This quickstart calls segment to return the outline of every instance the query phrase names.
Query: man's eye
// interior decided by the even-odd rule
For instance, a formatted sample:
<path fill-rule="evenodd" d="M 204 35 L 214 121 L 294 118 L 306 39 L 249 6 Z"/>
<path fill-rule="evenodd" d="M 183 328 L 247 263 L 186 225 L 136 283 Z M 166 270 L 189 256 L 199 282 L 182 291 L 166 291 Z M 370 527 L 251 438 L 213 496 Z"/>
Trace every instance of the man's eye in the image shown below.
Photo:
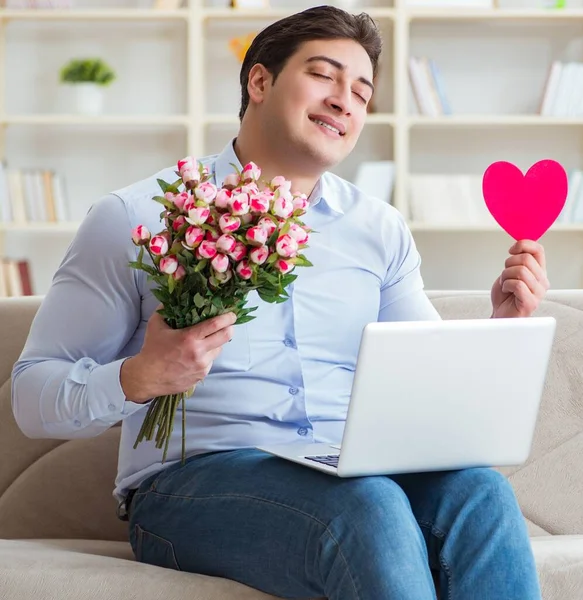
<path fill-rule="evenodd" d="M 357 97 L 360 101 L 366 104 L 368 102 L 367 99 L 357 92 L 353 92 Z"/>
<path fill-rule="evenodd" d="M 333 80 L 332 79 L 331 77 L 321 73 L 315 73 L 314 71 L 313 75 L 317 77 L 329 80 Z"/>

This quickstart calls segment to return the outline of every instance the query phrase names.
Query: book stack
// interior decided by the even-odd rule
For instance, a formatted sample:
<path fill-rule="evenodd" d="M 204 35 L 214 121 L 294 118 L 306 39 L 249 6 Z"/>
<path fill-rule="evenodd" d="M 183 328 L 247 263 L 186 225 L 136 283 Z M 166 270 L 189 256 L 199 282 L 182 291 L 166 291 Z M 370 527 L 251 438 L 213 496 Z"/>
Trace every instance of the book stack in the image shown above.
<path fill-rule="evenodd" d="M 448 115 L 452 113 L 450 105 L 446 95 L 443 80 L 440 72 L 434 61 L 424 57 L 412 57 L 409 58 L 408 67 L 409 76 L 413 93 L 419 113 L 423 115 L 433 116 Z"/>
<path fill-rule="evenodd" d="M 482 176 L 465 174 L 411 174 L 408 183 L 410 218 L 413 222 L 435 225 L 490 225 L 495 223 L 484 202 L 482 191 Z"/>
<path fill-rule="evenodd" d="M 0 163 L 0 223 L 26 224 L 38 222 L 55 223 L 63 223 L 69 221 L 63 177 L 55 172 L 48 170 L 7 168 L 5 163 Z"/>
<path fill-rule="evenodd" d="M 558 217 L 557 222 L 566 224 L 573 223 L 583 223 L 583 171 L 579 169 L 570 169 L 568 172 L 568 193 L 566 201 L 562 211 Z"/>
<path fill-rule="evenodd" d="M 539 109 L 539 113 L 543 116 L 549 116 L 572 117 L 583 116 L 583 63 L 554 61 L 550 66 Z"/>
<path fill-rule="evenodd" d="M 31 282 L 29 262 L 26 260 L 17 260 L 5 258 L 0 260 L 0 297 L 16 297 L 33 295 L 33 291 Z"/>

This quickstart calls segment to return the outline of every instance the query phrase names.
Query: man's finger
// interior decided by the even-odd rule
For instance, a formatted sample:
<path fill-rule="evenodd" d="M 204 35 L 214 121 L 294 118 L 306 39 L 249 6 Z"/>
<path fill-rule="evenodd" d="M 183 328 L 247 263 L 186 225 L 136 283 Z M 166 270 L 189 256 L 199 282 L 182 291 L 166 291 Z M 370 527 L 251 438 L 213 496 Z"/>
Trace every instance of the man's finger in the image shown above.
<path fill-rule="evenodd" d="M 546 260 L 544 248 L 541 244 L 532 240 L 519 240 L 512 245 L 509 251 L 510 254 L 515 255 L 523 253 L 531 254 L 542 268 L 546 270 Z"/>
<path fill-rule="evenodd" d="M 517 255 L 511 255 L 505 262 L 505 268 L 523 266 L 533 273 L 534 277 L 544 285 L 548 287 L 548 279 L 545 271 L 531 254 L 527 253 L 522 253 Z"/>

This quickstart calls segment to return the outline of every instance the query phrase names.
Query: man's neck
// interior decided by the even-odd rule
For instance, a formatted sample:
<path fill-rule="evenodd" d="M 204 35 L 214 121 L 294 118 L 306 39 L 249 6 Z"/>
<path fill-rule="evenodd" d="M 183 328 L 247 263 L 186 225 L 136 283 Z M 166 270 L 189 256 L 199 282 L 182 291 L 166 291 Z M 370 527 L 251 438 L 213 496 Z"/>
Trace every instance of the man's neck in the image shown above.
<path fill-rule="evenodd" d="M 309 197 L 322 174 L 308 174 L 300 168 L 292 165 L 282 157 L 272 148 L 264 147 L 258 139 L 247 136 L 244 132 L 240 132 L 234 143 L 234 150 L 242 166 L 252 161 L 259 166 L 262 172 L 261 181 L 270 182 L 275 176 L 281 176 L 292 182 L 292 191 L 302 193 Z"/>

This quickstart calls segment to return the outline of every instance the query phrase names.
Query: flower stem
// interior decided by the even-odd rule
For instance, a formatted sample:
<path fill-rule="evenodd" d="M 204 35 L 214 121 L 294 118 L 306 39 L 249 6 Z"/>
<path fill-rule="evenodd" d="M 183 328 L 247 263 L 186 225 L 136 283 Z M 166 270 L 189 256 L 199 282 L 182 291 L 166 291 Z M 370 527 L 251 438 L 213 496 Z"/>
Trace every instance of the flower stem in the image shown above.
<path fill-rule="evenodd" d="M 185 455 L 186 453 L 185 448 L 186 426 L 185 409 L 186 393 L 181 394 L 182 408 L 182 466 L 185 462 Z"/>

